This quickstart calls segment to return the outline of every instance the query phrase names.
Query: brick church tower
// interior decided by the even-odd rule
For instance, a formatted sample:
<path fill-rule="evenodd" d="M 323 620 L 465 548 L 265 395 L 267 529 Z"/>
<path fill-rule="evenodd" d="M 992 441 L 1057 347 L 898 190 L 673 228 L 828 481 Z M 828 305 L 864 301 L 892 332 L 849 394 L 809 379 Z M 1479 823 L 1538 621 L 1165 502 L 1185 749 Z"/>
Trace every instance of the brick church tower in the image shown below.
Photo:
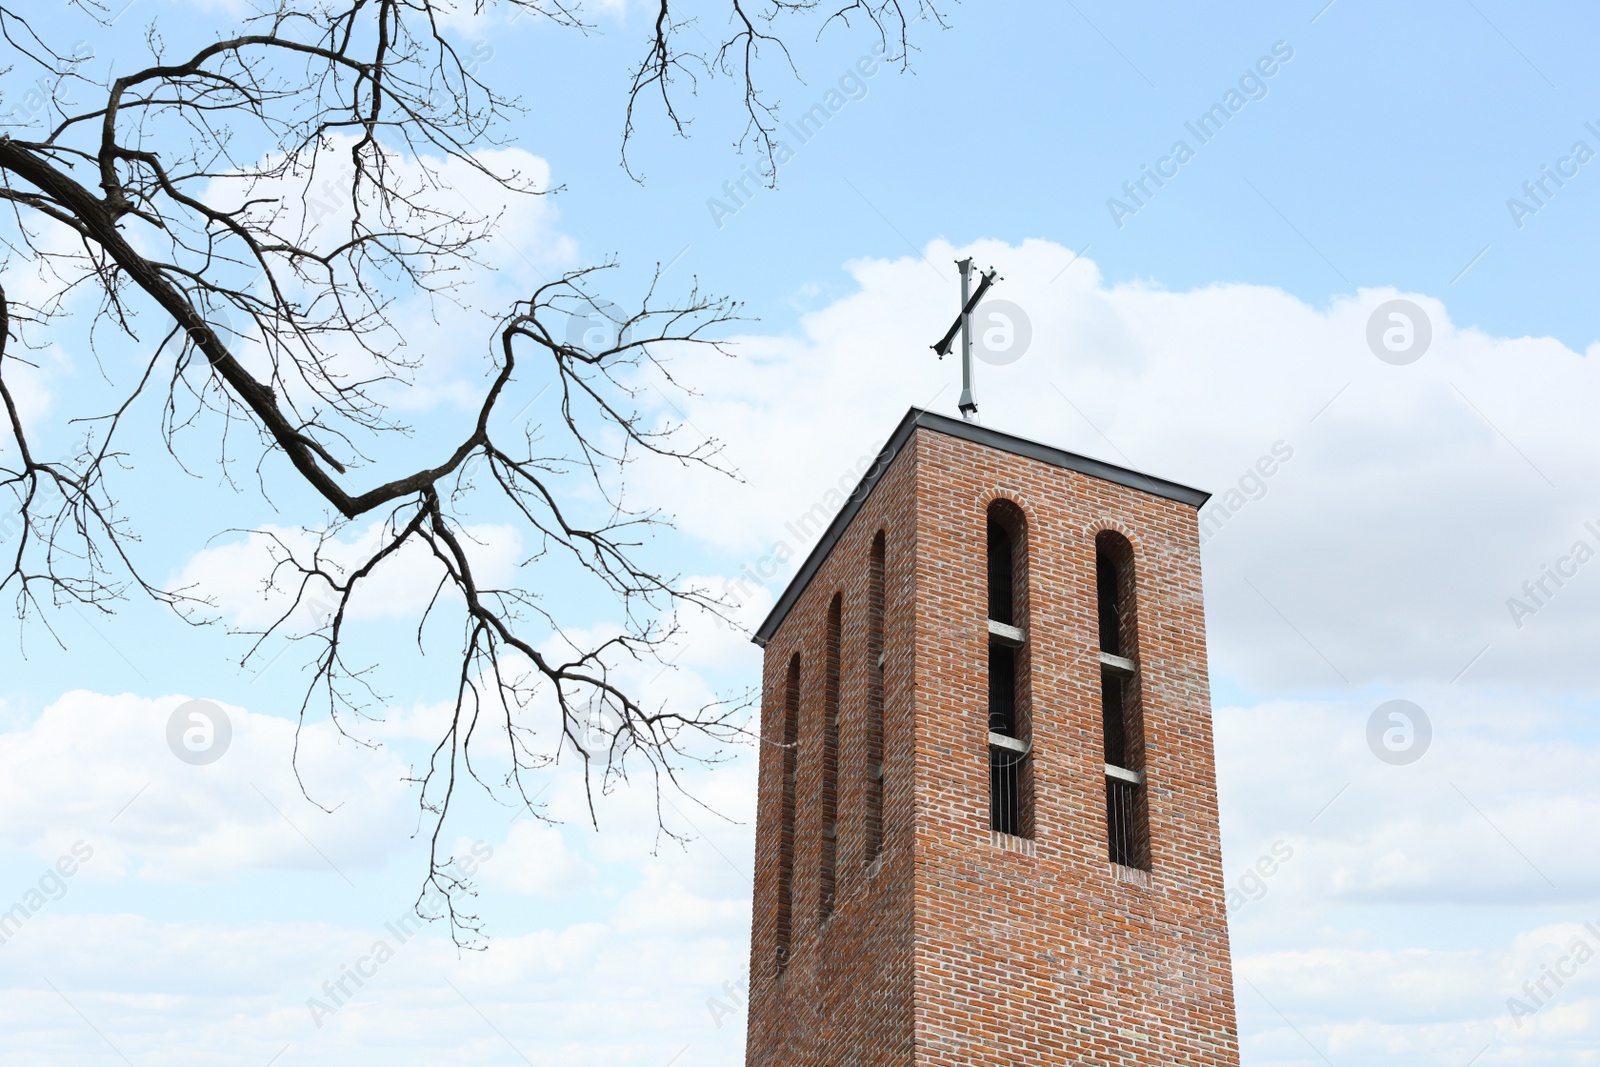
<path fill-rule="evenodd" d="M 747 1056 L 748 1067 L 969 1067 L 973 1065 L 1237 1065 L 1238 1054 L 1220 853 L 1197 524 L 1206 493 L 971 424 L 912 408 L 756 634 L 765 656 Z"/>

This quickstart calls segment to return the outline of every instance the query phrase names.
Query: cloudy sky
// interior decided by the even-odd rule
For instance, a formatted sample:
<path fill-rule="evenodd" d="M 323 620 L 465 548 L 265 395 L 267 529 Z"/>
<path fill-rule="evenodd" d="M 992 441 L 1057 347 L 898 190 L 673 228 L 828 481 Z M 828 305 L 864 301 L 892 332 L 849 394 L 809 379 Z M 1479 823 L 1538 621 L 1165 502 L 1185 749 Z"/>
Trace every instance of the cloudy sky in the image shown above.
<path fill-rule="evenodd" d="M 927 351 L 954 313 L 959 256 L 999 268 L 998 308 L 1025 342 L 977 368 L 983 422 L 1214 492 L 1204 558 L 1221 807 L 1243 1061 L 1247 1064 L 1600 1064 L 1600 874 L 1595 649 L 1600 641 L 1599 305 L 1591 298 L 1600 213 L 1600 89 L 1589 52 L 1597 17 L 1576 4 L 1239 4 L 1224 12 L 1158 4 L 962 5 L 913 24 L 911 67 L 851 76 L 876 37 L 840 23 L 773 73 L 786 122 L 840 87 L 842 103 L 781 165 L 776 188 L 737 186 L 749 166 L 725 78 L 705 83 L 688 140 L 666 136 L 653 113 L 629 156 L 642 183 L 618 166 L 622 93 L 651 13 L 631 0 L 591 8 L 587 37 L 489 11 L 455 17 L 448 30 L 530 108 L 498 152 L 555 194 L 510 203 L 474 301 L 501 306 L 551 273 L 617 256 L 619 304 L 648 269 L 746 301 L 733 358 L 681 352 L 671 370 L 692 392 L 641 382 L 649 417 L 719 443 L 734 478 L 664 463 L 636 467 L 628 493 L 676 519 L 648 548 L 665 570 L 717 590 L 809 547 L 788 528 L 868 458 L 911 404 L 954 413 L 958 371 Z M 454 683 L 449 659 L 392 663 L 381 712 L 348 737 L 312 709 L 295 745 L 304 658 L 280 645 L 252 657 L 226 629 L 266 618 L 267 538 L 310 539 L 325 515 L 232 487 L 204 463 L 206 436 L 169 457 L 150 428 L 122 485 L 147 571 L 214 597 L 222 624 L 200 630 L 137 600 L 106 617 L 68 606 L 8 627 L 0 647 L 0 910 L 23 902 L 29 917 L 0 946 L 0 1061 L 17 1064 L 742 1064 L 754 794 L 753 752 L 691 774 L 660 806 L 644 778 L 601 798 L 591 826 L 580 773 L 569 761 L 535 778 L 541 819 L 474 791 L 448 826 L 455 853 L 471 860 L 486 946 L 460 953 L 440 927 L 404 928 L 426 855 L 411 778 L 438 734 Z M 454 439 L 483 390 L 491 332 L 482 314 L 437 319 L 420 306 L 398 309 L 425 367 L 392 401 L 418 429 L 415 448 Z M 735 627 L 687 616 L 667 669 L 639 664 L 627 680 L 665 699 L 699 704 L 755 682 L 760 654 Z M 137 346 L 90 352 L 63 341 L 14 378 L 28 421 L 47 448 L 69 448 L 75 398 L 132 373 Z M 111 31 L 76 26 L 102 63 L 135 63 L 152 20 L 179 38 L 233 26 L 245 3 L 138 0 Z M 381 641 L 403 634 L 434 586 L 424 560 L 402 561 L 358 611 Z M 192 698 L 223 707 L 232 733 L 222 758 L 199 766 L 174 758 L 168 722 Z M 506 581 L 533 572 L 531 535 L 501 515 L 472 527 L 478 567 Z M 792 563 L 737 594 L 741 622 L 757 623 L 791 572 Z M 336 1007 L 325 993 L 382 940 L 390 951 Z M 558 414 L 532 377 L 514 385 L 532 426 Z M 1389 701 L 1406 701 L 1409 749 L 1386 746 Z M 363 523 L 341 531 L 334 551 L 354 553 L 377 532 Z M 618 619 L 577 604 L 576 625 L 604 634 Z M 4 268 L 8 293 L 42 283 L 15 259 Z M 1202 139 L 1191 127 L 1219 102 L 1229 121 Z M 477 203 L 490 194 L 462 170 L 450 190 Z"/>

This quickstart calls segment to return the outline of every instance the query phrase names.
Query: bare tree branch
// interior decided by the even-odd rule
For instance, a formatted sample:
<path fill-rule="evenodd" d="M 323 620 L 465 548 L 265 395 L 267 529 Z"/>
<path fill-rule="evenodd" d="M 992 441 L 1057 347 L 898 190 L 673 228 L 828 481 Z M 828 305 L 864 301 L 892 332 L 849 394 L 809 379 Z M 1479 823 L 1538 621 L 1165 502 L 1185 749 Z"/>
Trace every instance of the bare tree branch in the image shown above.
<path fill-rule="evenodd" d="M 116 492 L 128 469 L 145 464 L 123 423 L 157 426 L 168 454 L 187 472 L 179 437 L 211 433 L 204 456 L 238 492 L 232 449 L 251 448 L 260 492 L 283 482 L 313 491 L 334 520 L 310 540 L 255 530 L 272 563 L 261 584 L 282 611 L 251 631 L 245 663 L 284 643 L 309 652 L 301 727 L 315 714 L 365 744 L 364 719 L 383 705 L 379 668 L 352 653 L 356 601 L 398 567 L 428 566 L 438 581 L 416 628 L 455 626 L 454 707 L 416 781 L 431 860 L 418 902 L 442 894 L 457 943 L 472 944 L 482 931 L 443 837 L 457 786 L 470 781 L 539 815 L 529 776 L 565 756 L 582 761 L 592 820 L 597 796 L 645 768 L 659 794 L 741 738 L 747 698 L 683 709 L 628 685 L 629 667 L 656 658 L 681 635 L 680 612 L 721 611 L 724 605 L 647 564 L 642 546 L 664 516 L 628 505 L 622 488 L 628 467 L 641 456 L 725 472 L 714 440 L 682 445 L 676 427 L 651 421 L 638 393 L 646 381 L 676 387 L 666 359 L 688 348 L 720 352 L 739 305 L 698 291 L 662 294 L 660 268 L 626 314 L 599 295 L 609 262 L 550 279 L 497 317 L 484 390 L 470 424 L 415 468 L 394 474 L 391 441 L 405 432 L 384 401 L 442 353 L 418 352 L 398 314 L 412 300 L 456 322 L 499 219 L 471 202 L 440 206 L 455 173 L 513 200 L 552 192 L 506 162 L 504 123 L 522 112 L 459 53 L 436 0 L 260 0 L 257 13 L 185 54 L 170 55 L 153 22 L 137 59 L 129 48 L 103 77 L 85 49 L 50 40 L 71 17 L 110 23 L 114 14 L 95 0 L 72 0 L 44 33 L 7 0 L 0 0 L 0 46 L 40 89 L 0 117 L 0 196 L 8 248 L 0 271 L 38 275 L 0 291 L 0 492 L 0 589 L 13 590 L 18 616 L 50 625 L 46 610 L 71 602 L 108 613 L 130 591 L 168 605 L 192 622 L 215 621 L 219 608 L 198 589 L 168 589 L 142 575 L 136 536 L 118 510 Z M 726 32 L 704 39 L 698 19 L 661 0 L 625 98 L 623 157 L 646 103 L 659 102 L 670 130 L 688 132 L 680 89 L 732 77 L 748 121 L 739 143 L 754 142 L 771 161 L 776 111 L 764 94 L 764 56 L 794 73 L 783 24 L 867 21 L 894 61 L 906 62 L 915 20 L 943 21 L 929 0 L 909 17 L 898 1 L 728 0 Z M 88 330 L 95 358 L 114 337 L 117 368 L 135 358 L 134 376 L 101 367 L 116 402 L 72 418 L 83 437 L 68 459 L 41 459 L 14 383 L 32 353 L 72 323 L 82 295 L 97 303 Z M 615 603 L 617 632 L 584 643 L 530 587 L 488 585 L 475 565 L 468 516 L 474 504 L 509 511 L 533 546 L 520 575 L 577 574 Z M 591 33 L 577 8 L 555 0 L 475 0 L 475 5 Z M 557 415 L 535 431 L 506 426 L 508 398 L 536 382 L 551 390 Z M 566 328 L 575 319 L 608 321 L 606 343 L 576 344 Z M 375 524 L 357 559 L 339 538 L 358 521 Z"/>

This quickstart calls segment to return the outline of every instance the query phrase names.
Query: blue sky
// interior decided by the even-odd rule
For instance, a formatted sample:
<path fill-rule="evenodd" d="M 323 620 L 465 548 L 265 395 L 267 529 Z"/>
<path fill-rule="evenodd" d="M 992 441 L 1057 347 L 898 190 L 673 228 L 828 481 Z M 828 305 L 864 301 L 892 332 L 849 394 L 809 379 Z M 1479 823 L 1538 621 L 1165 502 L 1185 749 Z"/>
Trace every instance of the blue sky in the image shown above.
<path fill-rule="evenodd" d="M 725 186 L 755 167 L 726 78 L 702 83 L 689 139 L 671 137 L 648 109 L 629 155 L 641 182 L 619 166 L 623 92 L 649 13 L 631 0 L 610 0 L 585 37 L 496 13 L 455 18 L 450 29 L 527 108 L 506 145 L 561 192 L 510 203 L 480 296 L 509 298 L 559 270 L 616 256 L 615 299 L 624 304 L 651 269 L 745 301 L 735 361 L 684 353 L 673 369 L 698 395 L 645 388 L 646 411 L 720 440 L 742 481 L 645 463 L 632 492 L 678 519 L 648 550 L 666 569 L 720 588 L 792 537 L 786 532 L 916 404 L 954 412 L 956 369 L 927 352 L 953 313 L 958 254 L 1002 269 L 997 291 L 1031 319 L 1032 345 L 1014 364 L 977 368 L 985 423 L 1238 498 L 1204 551 L 1227 881 L 1245 900 L 1230 913 L 1245 1064 L 1587 1064 L 1600 1062 L 1600 962 L 1533 1002 L 1525 989 L 1600 920 L 1600 868 L 1584 843 L 1599 811 L 1593 646 L 1600 633 L 1600 563 L 1581 563 L 1534 601 L 1523 590 L 1585 542 L 1600 549 L 1594 364 L 1600 312 L 1591 296 L 1600 189 L 1600 132 L 1592 10 L 1571 4 L 1267 5 L 962 5 L 912 27 L 912 63 L 844 84 L 848 101 L 731 215 Z M 406 786 L 451 690 L 448 656 L 403 654 L 418 590 L 398 577 L 366 608 L 366 652 L 385 665 L 386 712 L 352 745 L 313 712 L 305 743 L 309 804 L 288 768 L 302 662 L 279 646 L 241 667 L 242 641 L 134 599 L 106 618 L 65 607 L 29 624 L 0 643 L 0 909 L 12 905 L 81 840 L 94 854 L 0 951 L 8 1062 L 260 1063 L 735 1064 L 741 1061 L 754 777 L 751 752 L 692 778 L 665 818 L 688 844 L 660 839 L 642 783 L 605 797 L 593 831 L 570 763 L 541 778 L 550 825 L 471 793 L 449 831 L 465 854 L 479 843 L 487 951 L 459 956 L 435 928 L 408 942 L 347 1008 L 315 1021 L 306 1003 L 411 903 L 420 858 L 414 793 Z M 206 464 L 215 432 L 185 438 L 190 477 L 161 450 L 153 413 L 131 438 L 137 457 L 121 483 L 150 574 L 200 585 L 235 626 L 260 618 L 260 544 L 238 530 L 318 528 L 328 517 L 279 470 L 234 492 Z M 455 439 L 482 384 L 491 334 L 481 317 L 418 326 L 430 368 L 396 404 L 418 431 L 409 453 Z M 109 393 L 83 340 L 90 303 L 20 388 L 42 447 L 66 450 L 75 406 Z M 630 676 L 670 700 L 698 700 L 755 682 L 760 655 L 739 632 L 689 616 L 673 670 Z M 873 35 L 838 23 L 767 70 L 781 119 L 796 121 L 872 53 Z M 137 62 L 140 28 L 157 19 L 173 48 L 233 24 L 242 3 L 139 0 L 109 33 L 81 27 L 100 61 Z M 174 760 L 163 737 L 168 716 L 190 697 L 227 708 L 235 738 L 221 761 L 197 768 Z M 1368 718 L 1391 698 L 1425 708 L 1433 741 L 1414 764 L 1386 764 L 1367 745 Z M 1416 362 L 1384 363 L 1366 340 L 1373 315 L 1388 300 L 1408 300 L 1433 337 Z M 475 516 L 488 568 L 514 577 L 532 543 L 492 507 Z M 563 579 L 543 590 L 581 626 L 603 633 L 615 610 Z M 1204 143 L 1189 127 L 1233 91 L 1242 106 Z M 534 425 L 555 413 L 533 377 L 515 385 Z M 784 571 L 739 604 L 753 626 L 788 576 Z M 115 382 L 140 349 L 111 343 L 98 356 Z M 1123 186 L 1161 165 L 1170 175 L 1134 202 Z M 1171 174 L 1175 141 L 1193 151 Z"/>

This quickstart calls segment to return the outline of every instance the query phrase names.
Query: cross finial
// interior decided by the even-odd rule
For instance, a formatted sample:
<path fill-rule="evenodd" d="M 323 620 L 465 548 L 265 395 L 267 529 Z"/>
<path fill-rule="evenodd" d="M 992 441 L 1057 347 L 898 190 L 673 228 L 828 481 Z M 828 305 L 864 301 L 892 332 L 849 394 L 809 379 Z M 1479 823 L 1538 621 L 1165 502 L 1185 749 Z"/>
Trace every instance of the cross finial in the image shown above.
<path fill-rule="evenodd" d="M 972 385 L 971 333 L 970 326 L 971 313 L 997 277 L 997 272 L 992 268 L 982 273 L 976 292 L 970 292 L 970 280 L 973 260 L 969 257 L 955 262 L 961 272 L 961 312 L 942 339 L 932 347 L 941 359 L 947 354 L 958 330 L 962 337 L 962 391 L 958 405 L 963 418 L 969 421 L 975 420 L 978 408 Z"/>

